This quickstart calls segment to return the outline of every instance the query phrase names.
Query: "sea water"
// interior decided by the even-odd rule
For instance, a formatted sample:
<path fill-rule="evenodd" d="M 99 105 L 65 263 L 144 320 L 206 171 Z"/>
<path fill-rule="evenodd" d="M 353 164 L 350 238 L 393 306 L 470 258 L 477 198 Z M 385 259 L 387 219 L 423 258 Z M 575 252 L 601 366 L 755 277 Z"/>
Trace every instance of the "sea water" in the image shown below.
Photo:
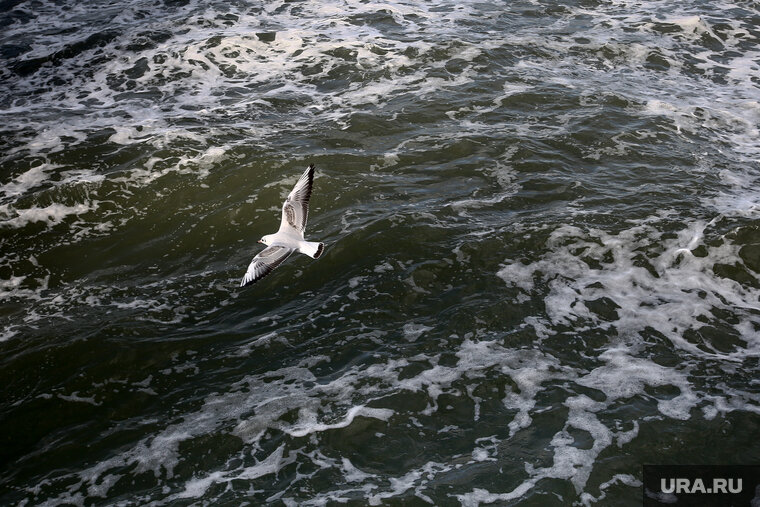
<path fill-rule="evenodd" d="M 514 505 L 641 505 L 642 464 L 757 463 L 760 414 L 760 10 L 755 2 L 593 0 L 455 1 L 82 1 L 7 1 L 0 10 L 0 503 L 24 505 L 336 505 Z M 238 284 L 263 235 L 278 229 L 281 203 L 309 162 L 317 166 L 306 237 L 327 244 L 320 260 L 294 255 L 266 279 L 241 291 Z"/>

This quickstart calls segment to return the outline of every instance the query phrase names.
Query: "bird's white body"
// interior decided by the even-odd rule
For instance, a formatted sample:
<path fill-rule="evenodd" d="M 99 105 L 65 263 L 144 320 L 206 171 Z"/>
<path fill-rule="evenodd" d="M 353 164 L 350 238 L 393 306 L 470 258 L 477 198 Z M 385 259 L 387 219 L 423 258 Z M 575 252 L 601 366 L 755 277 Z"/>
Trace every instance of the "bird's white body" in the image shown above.
<path fill-rule="evenodd" d="M 256 282 L 271 272 L 295 251 L 305 254 L 315 259 L 323 253 L 324 243 L 305 241 L 304 233 L 308 215 L 308 205 L 311 194 L 315 166 L 312 164 L 307 168 L 290 193 L 283 204 L 281 223 L 278 232 L 264 236 L 258 241 L 268 246 L 264 250 L 254 257 L 247 270 L 241 282 L 241 287 Z"/>
<path fill-rule="evenodd" d="M 269 245 L 283 246 L 314 258 L 318 257 L 317 253 L 322 243 L 306 241 L 302 235 L 291 229 L 283 230 L 282 229 L 274 234 L 264 236 L 259 242 Z"/>

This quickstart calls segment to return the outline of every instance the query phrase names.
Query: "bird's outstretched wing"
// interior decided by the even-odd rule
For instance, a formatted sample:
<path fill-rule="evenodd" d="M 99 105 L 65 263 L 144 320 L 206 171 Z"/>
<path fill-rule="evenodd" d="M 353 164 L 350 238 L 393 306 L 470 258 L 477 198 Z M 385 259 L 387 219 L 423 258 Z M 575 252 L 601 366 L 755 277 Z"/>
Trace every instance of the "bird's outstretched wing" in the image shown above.
<path fill-rule="evenodd" d="M 302 235 L 305 229 L 307 221 L 309 200 L 312 192 L 312 188 L 315 166 L 311 163 L 295 185 L 283 204 L 280 231 L 287 228 L 292 228 Z"/>
<path fill-rule="evenodd" d="M 254 257 L 249 266 L 247 271 L 242 280 L 240 286 L 243 287 L 258 281 L 270 273 L 292 254 L 294 249 L 278 245 L 273 245 L 266 248 Z"/>

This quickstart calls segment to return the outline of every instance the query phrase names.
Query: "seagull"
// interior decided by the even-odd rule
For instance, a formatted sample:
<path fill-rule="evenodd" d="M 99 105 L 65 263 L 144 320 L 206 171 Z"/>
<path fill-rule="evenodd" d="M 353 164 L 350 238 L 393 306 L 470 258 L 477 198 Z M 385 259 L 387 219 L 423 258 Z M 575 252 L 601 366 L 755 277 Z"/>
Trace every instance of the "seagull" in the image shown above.
<path fill-rule="evenodd" d="M 281 223 L 278 232 L 263 236 L 258 242 L 268 246 L 253 258 L 241 282 L 240 287 L 255 283 L 270 273 L 290 256 L 295 251 L 305 254 L 315 259 L 319 258 L 324 250 L 324 243 L 305 241 L 304 234 L 308 216 L 308 206 L 312 188 L 315 167 L 312 163 L 307 168 L 283 203 Z"/>

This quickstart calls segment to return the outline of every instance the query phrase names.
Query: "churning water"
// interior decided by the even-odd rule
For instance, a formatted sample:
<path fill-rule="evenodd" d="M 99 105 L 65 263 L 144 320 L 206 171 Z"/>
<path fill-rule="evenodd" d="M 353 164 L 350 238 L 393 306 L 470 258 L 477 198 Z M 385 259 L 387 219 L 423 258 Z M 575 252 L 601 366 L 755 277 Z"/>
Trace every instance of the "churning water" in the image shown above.
<path fill-rule="evenodd" d="M 760 5 L 754 1 L 525 0 L 512 2 L 339 0 L 254 2 L 5 0 L 0 10 L 0 503 L 25 505 L 352 504 L 640 505 L 643 463 L 758 463 L 760 423 Z M 281 201 L 309 162 L 318 166 L 307 236 L 328 245 L 319 261 L 296 255 L 265 280 L 242 291 L 237 286 L 262 236 L 277 229 Z"/>

